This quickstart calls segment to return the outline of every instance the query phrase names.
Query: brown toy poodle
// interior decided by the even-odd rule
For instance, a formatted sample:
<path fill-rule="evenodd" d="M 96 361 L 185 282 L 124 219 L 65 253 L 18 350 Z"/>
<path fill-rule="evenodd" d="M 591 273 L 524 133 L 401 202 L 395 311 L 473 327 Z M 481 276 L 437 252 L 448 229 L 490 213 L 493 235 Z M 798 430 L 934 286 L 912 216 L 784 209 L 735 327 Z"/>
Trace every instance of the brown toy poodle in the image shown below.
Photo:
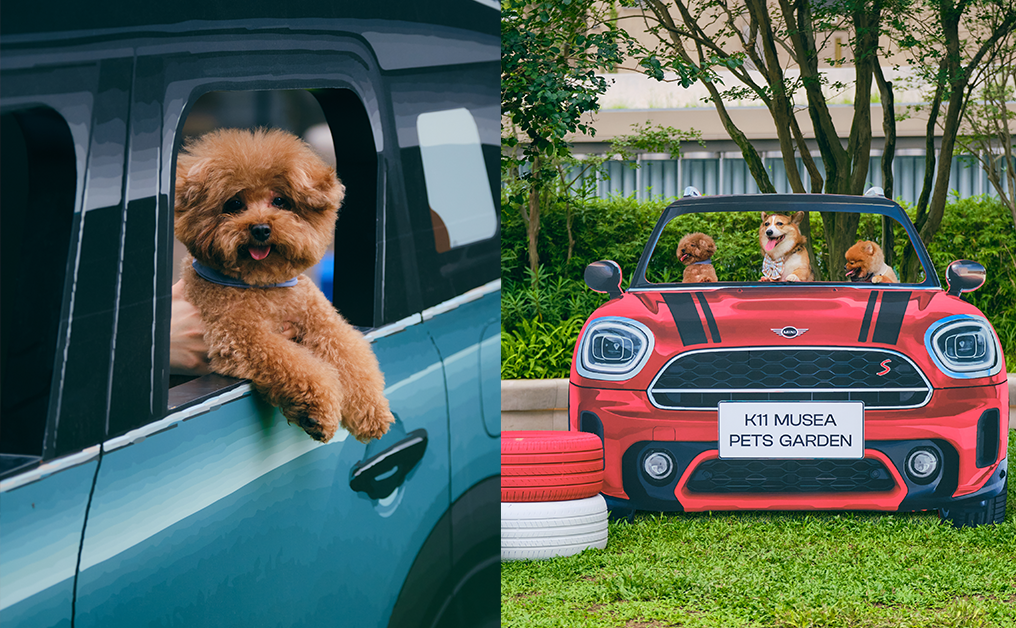
<path fill-rule="evenodd" d="M 716 250 L 716 245 L 711 237 L 703 233 L 696 232 L 685 235 L 679 242 L 677 253 L 679 260 L 686 265 L 683 274 L 682 282 L 687 283 L 718 282 L 717 275 L 710 259 Z"/>
<path fill-rule="evenodd" d="M 221 374 L 251 380 L 256 390 L 317 441 L 328 442 L 341 424 L 361 442 L 384 435 L 393 419 L 383 392 L 384 378 L 367 340 L 336 311 L 331 303 L 303 272 L 321 259 L 331 242 L 345 188 L 331 169 L 302 141 L 285 131 L 221 129 L 189 143 L 178 158 L 175 194 L 175 234 L 191 253 L 184 263 L 183 279 L 187 300 L 200 310 L 205 325 L 211 369 Z M 285 321 L 293 322 L 298 334 L 291 342 L 280 334 Z"/>

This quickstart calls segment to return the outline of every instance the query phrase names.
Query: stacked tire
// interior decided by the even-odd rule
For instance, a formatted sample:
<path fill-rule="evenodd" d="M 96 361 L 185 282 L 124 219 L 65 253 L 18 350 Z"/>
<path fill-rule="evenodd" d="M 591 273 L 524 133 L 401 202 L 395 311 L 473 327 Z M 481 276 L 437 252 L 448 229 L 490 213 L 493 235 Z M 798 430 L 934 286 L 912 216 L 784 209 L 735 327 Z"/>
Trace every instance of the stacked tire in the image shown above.
<path fill-rule="evenodd" d="M 601 441 L 596 435 L 580 432 L 533 431 L 503 431 L 501 438 L 501 560 L 539 559 L 576 554 L 590 547 L 601 548 L 606 547 L 608 513 L 602 496 L 603 462 Z"/>

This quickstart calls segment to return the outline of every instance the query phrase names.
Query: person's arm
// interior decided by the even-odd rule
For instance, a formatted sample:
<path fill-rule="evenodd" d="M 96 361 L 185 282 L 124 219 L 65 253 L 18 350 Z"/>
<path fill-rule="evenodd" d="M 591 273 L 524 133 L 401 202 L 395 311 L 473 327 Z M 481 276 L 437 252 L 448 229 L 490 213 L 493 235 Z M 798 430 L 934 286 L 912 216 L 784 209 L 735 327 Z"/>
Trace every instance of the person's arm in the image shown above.
<path fill-rule="evenodd" d="M 170 349 L 170 372 L 174 375 L 198 376 L 210 373 L 208 358 L 208 347 L 204 340 L 205 328 L 198 310 L 184 298 L 183 281 L 179 281 L 172 287 L 172 307 Z"/>
<path fill-rule="evenodd" d="M 178 281 L 172 288 L 172 304 L 170 350 L 170 371 L 171 375 L 198 376 L 210 373 L 208 354 L 208 347 L 205 341 L 205 327 L 198 310 L 186 300 L 182 281 Z M 285 338 L 291 340 L 298 334 L 295 326 L 286 321 L 279 333 Z"/>

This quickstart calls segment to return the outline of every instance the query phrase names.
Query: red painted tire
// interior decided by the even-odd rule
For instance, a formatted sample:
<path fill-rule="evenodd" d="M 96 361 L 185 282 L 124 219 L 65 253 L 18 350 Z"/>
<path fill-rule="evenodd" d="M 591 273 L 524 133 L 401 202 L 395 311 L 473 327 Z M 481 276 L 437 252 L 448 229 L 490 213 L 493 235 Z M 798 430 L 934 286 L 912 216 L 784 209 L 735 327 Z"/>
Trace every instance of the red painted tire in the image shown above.
<path fill-rule="evenodd" d="M 543 461 L 533 464 L 522 464 L 506 461 L 502 457 L 501 470 L 502 476 L 531 476 L 561 474 L 573 474 L 599 472 L 603 471 L 602 459 L 598 458 L 593 460 L 560 462 Z"/>
<path fill-rule="evenodd" d="M 598 495 L 602 489 L 602 481 L 588 484 L 581 484 L 553 487 L 501 487 L 501 502 L 531 502 L 562 501 L 589 498 Z"/>
<path fill-rule="evenodd" d="M 603 481 L 603 470 L 598 470 L 588 473 L 571 473 L 536 475 L 523 475 L 515 476 L 502 473 L 501 486 L 505 488 L 551 487 L 591 484 Z"/>
<path fill-rule="evenodd" d="M 595 452 L 602 451 L 602 445 L 599 437 L 593 434 L 582 432 L 544 431 L 535 430 L 531 431 L 506 431 L 501 434 L 501 454 L 527 454 L 545 452 L 555 453 L 576 452 Z"/>
<path fill-rule="evenodd" d="M 507 431 L 502 433 L 501 443 L 502 459 L 501 480 L 502 502 L 523 502 L 558 501 L 588 498 L 598 494 L 602 488 L 603 471 L 602 446 L 599 437 L 592 434 L 577 432 L 536 431 Z"/>
<path fill-rule="evenodd" d="M 516 465 L 556 463 L 602 461 L 602 450 L 598 449 L 594 451 L 564 452 L 555 452 L 551 451 L 536 453 L 501 453 L 501 459 L 502 465 L 508 464 Z"/>

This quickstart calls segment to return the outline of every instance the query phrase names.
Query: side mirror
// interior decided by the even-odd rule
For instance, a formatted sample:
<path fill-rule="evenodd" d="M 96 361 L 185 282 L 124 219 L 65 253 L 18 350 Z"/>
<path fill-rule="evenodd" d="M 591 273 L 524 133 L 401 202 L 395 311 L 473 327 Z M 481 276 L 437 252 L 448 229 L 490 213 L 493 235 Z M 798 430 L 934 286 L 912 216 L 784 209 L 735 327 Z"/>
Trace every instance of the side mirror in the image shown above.
<path fill-rule="evenodd" d="M 958 260 L 953 262 L 947 267 L 946 274 L 948 288 L 947 293 L 954 296 L 959 296 L 965 292 L 971 292 L 978 289 L 984 284 L 986 277 L 985 268 L 979 263 L 969 260 Z"/>
<path fill-rule="evenodd" d="M 606 293 L 612 299 L 620 297 L 622 293 L 621 287 L 622 277 L 622 272 L 620 267 L 616 262 L 607 260 L 590 263 L 584 271 L 584 280 L 588 287 L 597 292 Z"/>

